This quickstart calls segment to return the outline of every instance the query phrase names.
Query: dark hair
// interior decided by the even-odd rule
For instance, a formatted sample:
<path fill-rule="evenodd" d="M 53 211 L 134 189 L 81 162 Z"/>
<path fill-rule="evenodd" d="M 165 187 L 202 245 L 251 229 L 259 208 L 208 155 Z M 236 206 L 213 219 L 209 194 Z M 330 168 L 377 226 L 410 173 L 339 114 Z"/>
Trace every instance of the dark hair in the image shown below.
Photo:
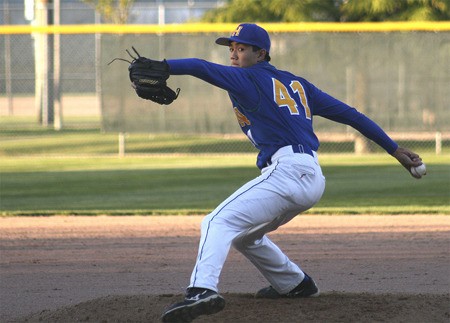
<path fill-rule="evenodd" d="M 268 62 L 272 59 L 271 58 L 268 52 L 266 50 L 266 54 L 264 60 Z M 259 51 L 257 50 L 261 50 L 261 48 L 252 45 L 253 51 L 254 52 Z"/>

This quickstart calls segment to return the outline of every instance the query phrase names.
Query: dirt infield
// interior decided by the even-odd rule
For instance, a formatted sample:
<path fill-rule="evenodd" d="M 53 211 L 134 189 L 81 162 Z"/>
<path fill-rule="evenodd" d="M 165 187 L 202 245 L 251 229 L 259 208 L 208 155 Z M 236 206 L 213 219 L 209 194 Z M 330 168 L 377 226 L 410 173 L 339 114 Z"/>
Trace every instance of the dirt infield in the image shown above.
<path fill-rule="evenodd" d="M 201 217 L 150 217 L 140 216 L 118 217 L 81 217 L 58 216 L 54 217 L 0 217 L 0 322 L 158 322 L 164 307 L 181 298 L 195 260 Z M 322 292 L 319 298 L 292 300 L 262 300 L 253 298 L 251 293 L 266 285 L 265 280 L 248 261 L 232 249 L 221 276 L 220 290 L 227 302 L 225 310 L 213 316 L 201 318 L 200 322 L 450 322 L 450 217 L 435 215 L 394 216 L 299 216 L 270 236 L 286 253 L 315 279 Z"/>

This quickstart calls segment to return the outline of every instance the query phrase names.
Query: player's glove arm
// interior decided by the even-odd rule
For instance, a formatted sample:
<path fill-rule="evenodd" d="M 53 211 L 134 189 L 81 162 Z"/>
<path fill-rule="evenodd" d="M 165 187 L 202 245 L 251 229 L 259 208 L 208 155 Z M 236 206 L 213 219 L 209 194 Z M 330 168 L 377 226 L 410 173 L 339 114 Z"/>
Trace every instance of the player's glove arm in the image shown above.
<path fill-rule="evenodd" d="M 170 67 L 170 75 L 191 75 L 213 85 L 232 93 L 249 93 L 249 91 L 256 91 L 252 82 L 250 82 L 244 69 L 230 66 L 226 66 L 195 58 L 189 58 L 185 59 L 170 59 L 166 61 Z"/>
<path fill-rule="evenodd" d="M 132 62 L 129 67 L 129 77 L 133 87 L 139 97 L 161 104 L 166 105 L 171 104 L 178 96 L 180 90 L 178 88 L 176 92 L 167 86 L 167 80 L 170 75 L 170 68 L 166 61 L 167 60 L 157 61 L 143 57 L 139 57 Z"/>
<path fill-rule="evenodd" d="M 127 50 L 126 51 L 133 61 L 121 58 L 117 58 L 111 61 L 108 65 L 117 60 L 125 61 L 129 63 L 128 72 L 129 70 L 129 77 L 132 86 L 135 90 L 137 95 L 142 98 L 148 100 L 161 104 L 167 105 L 172 103 L 178 96 L 180 89 L 177 89 L 176 92 L 167 86 L 167 80 L 170 75 L 170 68 L 166 61 L 167 60 L 160 61 L 149 59 L 140 55 L 134 47 L 132 47 L 133 53 Z"/>

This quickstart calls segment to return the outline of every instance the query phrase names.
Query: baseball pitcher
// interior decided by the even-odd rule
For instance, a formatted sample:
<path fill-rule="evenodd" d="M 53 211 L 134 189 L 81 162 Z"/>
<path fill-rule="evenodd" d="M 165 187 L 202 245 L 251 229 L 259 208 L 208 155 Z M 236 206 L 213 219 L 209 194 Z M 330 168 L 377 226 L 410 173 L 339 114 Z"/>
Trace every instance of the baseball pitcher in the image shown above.
<path fill-rule="evenodd" d="M 216 43 L 227 47 L 229 51 L 230 67 L 195 58 L 157 61 L 138 56 L 129 67 L 131 81 L 138 96 L 163 104 L 169 104 L 178 97 L 179 90 L 175 92 L 167 88 L 166 81 L 170 75 L 191 75 L 228 92 L 236 118 L 243 132 L 259 151 L 256 164 L 261 171 L 261 175 L 242 186 L 203 219 L 197 258 L 184 299 L 168 307 L 161 317 L 164 322 L 190 321 L 199 316 L 217 313 L 225 307 L 225 300 L 218 292 L 218 284 L 221 271 L 231 246 L 248 258 L 269 282 L 269 286 L 258 291 L 255 297 L 272 298 L 292 298 L 311 297 L 319 295 L 319 290 L 313 279 L 287 257 L 266 235 L 313 206 L 320 200 L 325 188 L 325 181 L 318 159 L 319 142 L 313 130 L 313 118 L 319 116 L 351 126 L 376 143 L 395 158 L 416 178 L 421 177 L 416 172 L 412 173 L 410 168 L 422 165 L 421 158 L 415 153 L 399 146 L 373 121 L 355 109 L 325 93 L 303 78 L 286 71 L 280 70 L 270 64 L 271 42 L 267 31 L 255 24 L 240 24 L 230 37 L 217 38 Z"/>

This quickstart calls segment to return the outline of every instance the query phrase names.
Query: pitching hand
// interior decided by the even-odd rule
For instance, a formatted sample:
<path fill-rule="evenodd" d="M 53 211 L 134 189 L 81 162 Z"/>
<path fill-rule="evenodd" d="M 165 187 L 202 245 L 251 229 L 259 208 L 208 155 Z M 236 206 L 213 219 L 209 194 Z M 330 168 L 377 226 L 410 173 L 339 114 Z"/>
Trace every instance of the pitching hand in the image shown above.
<path fill-rule="evenodd" d="M 398 147 L 397 150 L 391 155 L 394 157 L 399 161 L 399 163 L 403 165 L 413 177 L 417 178 L 421 178 L 411 173 L 411 167 L 416 167 L 422 164 L 422 160 L 419 155 L 413 152 L 406 148 Z"/>

